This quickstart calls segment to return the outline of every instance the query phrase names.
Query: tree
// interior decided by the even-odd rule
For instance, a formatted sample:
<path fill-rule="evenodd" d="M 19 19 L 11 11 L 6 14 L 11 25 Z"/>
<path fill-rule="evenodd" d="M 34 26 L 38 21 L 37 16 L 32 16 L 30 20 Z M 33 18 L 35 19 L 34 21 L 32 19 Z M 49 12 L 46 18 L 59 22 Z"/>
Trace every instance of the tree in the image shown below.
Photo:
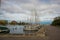
<path fill-rule="evenodd" d="M 15 21 L 12 21 L 8 24 L 12 25 L 16 25 L 19 24 Z"/>
<path fill-rule="evenodd" d="M 54 20 L 51 25 L 56 26 L 60 26 L 60 17 L 56 17 L 55 19 L 54 17 Z"/>
<path fill-rule="evenodd" d="M 0 20 L 0 25 L 7 25 L 8 23 L 8 21 L 6 20 Z"/>

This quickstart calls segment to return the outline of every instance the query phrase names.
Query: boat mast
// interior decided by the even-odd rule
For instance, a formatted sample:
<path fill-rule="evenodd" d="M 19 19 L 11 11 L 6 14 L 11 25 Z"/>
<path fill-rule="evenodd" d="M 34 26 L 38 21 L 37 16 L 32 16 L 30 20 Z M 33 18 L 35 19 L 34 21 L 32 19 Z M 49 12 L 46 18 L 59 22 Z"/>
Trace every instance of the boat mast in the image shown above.
<path fill-rule="evenodd" d="M 38 17 L 36 9 L 34 8 L 32 11 L 32 21 L 36 24 L 38 21 Z"/>

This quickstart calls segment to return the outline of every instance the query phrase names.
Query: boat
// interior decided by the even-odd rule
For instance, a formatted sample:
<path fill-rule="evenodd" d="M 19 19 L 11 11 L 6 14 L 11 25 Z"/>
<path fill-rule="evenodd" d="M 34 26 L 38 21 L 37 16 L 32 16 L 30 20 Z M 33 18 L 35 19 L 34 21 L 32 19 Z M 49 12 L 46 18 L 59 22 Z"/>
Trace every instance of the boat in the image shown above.
<path fill-rule="evenodd" d="M 24 29 L 24 31 L 35 31 L 39 30 L 35 27 L 30 25 L 29 26 L 25 26 Z"/>
<path fill-rule="evenodd" d="M 11 31 L 6 27 L 4 27 L 0 26 L 0 33 L 9 33 Z"/>

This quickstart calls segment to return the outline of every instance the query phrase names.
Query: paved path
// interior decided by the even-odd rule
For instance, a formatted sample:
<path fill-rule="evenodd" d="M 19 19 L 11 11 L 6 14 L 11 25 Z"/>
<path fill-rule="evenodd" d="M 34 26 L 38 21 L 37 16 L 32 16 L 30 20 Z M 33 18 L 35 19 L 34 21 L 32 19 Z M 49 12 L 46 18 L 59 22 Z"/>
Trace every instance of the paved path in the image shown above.
<path fill-rule="evenodd" d="M 60 40 L 60 28 L 52 26 L 46 26 L 46 34 L 48 37 L 48 39 L 46 40 Z"/>

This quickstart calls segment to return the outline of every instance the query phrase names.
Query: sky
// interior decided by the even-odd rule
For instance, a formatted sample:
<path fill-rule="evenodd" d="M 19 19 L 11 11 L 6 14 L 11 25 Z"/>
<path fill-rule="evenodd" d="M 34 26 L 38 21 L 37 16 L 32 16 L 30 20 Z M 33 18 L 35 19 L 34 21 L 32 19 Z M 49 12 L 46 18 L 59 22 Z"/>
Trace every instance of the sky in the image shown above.
<path fill-rule="evenodd" d="M 1 0 L 1 1 L 0 5 L 1 3 L 0 8 L 0 20 L 15 20 L 26 21 L 30 21 L 28 20 L 33 19 L 33 14 L 31 13 L 34 13 L 36 11 L 38 18 L 39 21 L 43 21 L 52 20 L 54 20 L 52 19 L 58 16 L 60 16 L 60 0 Z"/>

